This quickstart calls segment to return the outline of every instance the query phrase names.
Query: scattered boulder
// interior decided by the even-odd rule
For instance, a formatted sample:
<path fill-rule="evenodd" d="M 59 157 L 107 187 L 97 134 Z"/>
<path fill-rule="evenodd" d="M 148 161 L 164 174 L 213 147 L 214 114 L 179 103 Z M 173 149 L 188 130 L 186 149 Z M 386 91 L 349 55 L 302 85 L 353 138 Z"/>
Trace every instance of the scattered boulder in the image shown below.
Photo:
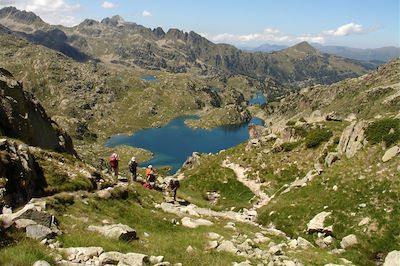
<path fill-rule="evenodd" d="M 99 257 L 99 260 L 101 265 L 110 264 L 118 264 L 123 258 L 124 256 L 125 255 L 119 252 L 111 251 L 110 252 L 106 252 L 102 253 Z"/>
<path fill-rule="evenodd" d="M 164 261 L 164 256 L 150 256 L 149 261 L 151 264 L 155 264 L 160 263 Z M 188 248 L 191 247 L 190 245 Z"/>
<path fill-rule="evenodd" d="M 220 252 L 222 251 L 235 254 L 239 251 L 238 250 L 231 241 L 225 240 L 224 239 L 218 247 L 217 246 L 217 251 Z"/>
<path fill-rule="evenodd" d="M 348 114 L 346 118 L 344 120 L 348 122 L 352 122 L 356 120 L 357 120 L 357 118 L 356 114 L 352 113 L 351 113 L 349 114 Z"/>
<path fill-rule="evenodd" d="M 210 250 L 214 249 L 218 247 L 218 242 L 215 240 L 212 240 L 208 241 L 205 245 L 204 249 L 206 250 Z"/>
<path fill-rule="evenodd" d="M 348 158 L 353 157 L 357 152 L 359 150 L 363 147 L 364 143 L 365 135 L 365 131 L 368 126 L 368 122 L 362 120 L 358 122 L 353 122 L 350 126 L 346 127 L 342 134 L 338 145 L 338 149 L 339 155 L 344 155 Z"/>
<path fill-rule="evenodd" d="M 350 235 L 344 237 L 341 242 L 340 244 L 343 249 L 346 249 L 351 247 L 357 244 L 358 244 L 358 242 L 357 238 L 354 234 L 350 234 Z"/>
<path fill-rule="evenodd" d="M 205 219 L 199 218 L 201 219 L 193 219 L 189 217 L 183 217 L 181 221 L 182 225 L 189 228 L 196 228 L 200 226 L 210 226 L 214 224 L 210 221 Z"/>
<path fill-rule="evenodd" d="M 209 232 L 207 235 L 208 239 L 213 240 L 218 240 L 224 237 L 222 237 L 222 236 L 218 234 L 213 232 Z"/>
<path fill-rule="evenodd" d="M 388 149 L 383 156 L 382 159 L 383 162 L 386 162 L 390 160 L 396 156 L 396 155 L 400 153 L 400 147 L 396 145 L 397 146 L 394 146 Z"/>
<path fill-rule="evenodd" d="M 394 250 L 390 252 L 389 252 L 385 259 L 383 266 L 400 266 L 400 251 Z"/>
<path fill-rule="evenodd" d="M 268 251 L 271 255 L 283 255 L 283 253 L 282 246 L 280 245 L 274 245 L 270 247 Z"/>
<path fill-rule="evenodd" d="M 371 219 L 368 217 L 366 217 L 362 219 L 358 224 L 358 226 L 364 226 L 369 224 Z"/>
<path fill-rule="evenodd" d="M 325 119 L 328 121 L 341 121 L 343 120 L 341 116 L 340 116 L 334 111 L 331 112 L 327 114 Z"/>
<path fill-rule="evenodd" d="M 299 236 L 297 239 L 297 246 L 302 249 L 307 249 L 313 247 L 313 245 L 307 240 Z"/>
<path fill-rule="evenodd" d="M 31 224 L 26 227 L 26 236 L 29 238 L 38 239 L 36 240 L 41 240 L 50 238 L 54 238 L 56 235 L 56 233 L 49 228 L 39 224 Z"/>
<path fill-rule="evenodd" d="M 113 224 L 111 225 L 98 226 L 90 225 L 88 228 L 88 230 L 93 232 L 97 232 L 103 235 L 108 238 L 112 238 L 117 239 L 128 241 L 136 239 L 136 231 L 132 228 L 126 225 L 120 224 Z"/>
<path fill-rule="evenodd" d="M 322 212 L 318 214 L 311 220 L 310 221 L 307 226 L 307 232 L 310 233 L 319 232 L 327 234 L 331 234 L 332 232 L 332 226 L 325 227 L 324 224 L 325 218 L 331 215 L 331 212 Z"/>

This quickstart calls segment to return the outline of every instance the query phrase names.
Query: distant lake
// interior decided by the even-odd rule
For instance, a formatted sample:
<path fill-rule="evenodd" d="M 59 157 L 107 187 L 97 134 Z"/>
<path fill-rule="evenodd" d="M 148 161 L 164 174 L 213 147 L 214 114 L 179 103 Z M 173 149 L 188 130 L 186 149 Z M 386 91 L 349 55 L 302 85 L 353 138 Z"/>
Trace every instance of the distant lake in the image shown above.
<path fill-rule="evenodd" d="M 142 78 L 140 79 L 147 81 L 158 81 L 158 80 L 155 76 L 151 75 L 145 75 L 140 77 Z"/>
<path fill-rule="evenodd" d="M 261 91 L 259 91 L 249 100 L 249 104 L 252 105 L 263 105 L 267 103 L 267 99 Z"/>
<path fill-rule="evenodd" d="M 151 128 L 140 130 L 131 136 L 125 135 L 113 135 L 105 144 L 106 147 L 114 147 L 120 145 L 127 145 L 141 148 L 152 151 L 154 155 L 152 160 L 144 162 L 140 162 L 139 166 L 146 166 L 150 164 L 156 167 L 165 166 L 170 166 L 172 174 L 176 172 L 193 152 L 212 153 L 238 145 L 248 139 L 248 125 L 252 123 L 260 125 L 264 124 L 264 121 L 258 118 L 253 118 L 250 122 L 239 125 L 218 127 L 210 130 L 202 129 L 194 129 L 187 127 L 184 121 L 188 119 L 198 119 L 198 116 L 181 116 L 174 119 L 164 126 L 160 128 Z"/>

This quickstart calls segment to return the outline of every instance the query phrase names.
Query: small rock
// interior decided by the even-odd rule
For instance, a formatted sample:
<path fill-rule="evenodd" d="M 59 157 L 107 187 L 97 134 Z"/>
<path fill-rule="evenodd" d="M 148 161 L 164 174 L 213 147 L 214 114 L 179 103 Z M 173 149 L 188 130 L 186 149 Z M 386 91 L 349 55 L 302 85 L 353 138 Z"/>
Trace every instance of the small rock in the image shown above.
<path fill-rule="evenodd" d="M 206 250 L 210 250 L 214 249 L 218 247 L 218 242 L 215 240 L 211 240 L 207 242 L 204 249 Z"/>
<path fill-rule="evenodd" d="M 186 252 L 189 253 L 193 252 L 194 250 L 194 248 L 193 247 L 189 245 L 186 249 Z"/>
<path fill-rule="evenodd" d="M 36 261 L 33 265 L 34 266 L 51 266 L 47 261 L 41 260 L 40 261 Z"/>
<path fill-rule="evenodd" d="M 351 234 L 343 238 L 340 244 L 343 249 L 346 249 L 351 247 L 357 244 L 358 244 L 358 242 L 357 237 L 353 234 Z"/>
<path fill-rule="evenodd" d="M 151 264 L 155 264 L 163 262 L 164 258 L 163 256 L 151 256 L 149 257 L 149 261 Z M 191 247 L 190 245 L 188 248 Z"/>
<path fill-rule="evenodd" d="M 370 223 L 370 218 L 368 217 L 366 217 L 362 219 L 358 224 L 358 226 L 364 226 Z"/>
<path fill-rule="evenodd" d="M 211 240 L 217 240 L 221 238 L 221 235 L 218 234 L 213 232 L 209 232 L 208 234 L 208 238 Z"/>
<path fill-rule="evenodd" d="M 387 150 L 382 158 L 382 161 L 385 162 L 389 161 L 390 160 L 395 157 L 399 152 L 400 154 L 400 150 L 399 146 L 394 146 L 392 147 Z"/>
<path fill-rule="evenodd" d="M 268 252 L 272 255 L 283 255 L 283 253 L 281 245 L 275 245 L 270 247 Z"/>

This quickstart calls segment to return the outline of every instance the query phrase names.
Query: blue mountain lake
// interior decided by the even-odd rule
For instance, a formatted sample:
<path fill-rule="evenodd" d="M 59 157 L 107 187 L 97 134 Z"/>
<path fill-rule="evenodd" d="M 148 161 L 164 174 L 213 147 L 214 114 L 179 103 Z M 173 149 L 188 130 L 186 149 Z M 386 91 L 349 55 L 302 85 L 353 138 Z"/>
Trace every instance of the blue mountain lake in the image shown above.
<path fill-rule="evenodd" d="M 140 162 L 139 166 L 144 166 L 151 164 L 156 167 L 167 166 L 171 166 L 171 173 L 175 173 L 182 165 L 187 158 L 195 151 L 203 153 L 215 153 L 221 150 L 235 146 L 247 140 L 248 138 L 248 125 L 252 123 L 260 125 L 264 124 L 264 121 L 258 118 L 253 118 L 250 122 L 239 125 L 218 127 L 210 130 L 204 129 L 193 129 L 185 125 L 185 120 L 190 119 L 198 119 L 198 116 L 181 116 L 172 120 L 166 125 L 160 128 L 150 128 L 141 130 L 130 136 L 122 134 L 112 136 L 105 144 L 106 147 L 115 147 L 119 145 L 127 145 L 142 148 L 153 152 L 154 156 L 150 161 Z"/>
<path fill-rule="evenodd" d="M 263 105 L 267 103 L 267 99 L 265 95 L 260 91 L 259 91 L 249 100 L 249 104 L 252 105 Z"/>
<path fill-rule="evenodd" d="M 154 81 L 158 81 L 156 77 L 152 75 L 145 75 L 140 77 L 142 78 L 140 79 L 147 81 L 151 81 L 149 82 Z"/>

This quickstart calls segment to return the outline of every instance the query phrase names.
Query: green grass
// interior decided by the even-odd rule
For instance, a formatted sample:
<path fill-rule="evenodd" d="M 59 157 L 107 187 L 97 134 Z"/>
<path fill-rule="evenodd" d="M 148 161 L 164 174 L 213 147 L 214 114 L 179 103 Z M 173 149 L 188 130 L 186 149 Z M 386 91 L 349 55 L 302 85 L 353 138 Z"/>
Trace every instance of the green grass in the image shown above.
<path fill-rule="evenodd" d="M 374 122 L 369 125 L 366 131 L 367 140 L 372 144 L 384 142 L 388 148 L 389 147 L 397 143 L 400 139 L 400 119 L 384 118 L 385 119 L 378 120 Z"/>
<path fill-rule="evenodd" d="M 305 234 L 307 224 L 315 215 L 324 210 L 332 211 L 332 215 L 325 222 L 326 226 L 333 224 L 333 234 L 336 239 L 335 244 L 337 248 L 341 239 L 348 234 L 356 234 L 360 243 L 357 247 L 348 250 L 343 256 L 358 265 L 373 265 L 370 259 L 378 253 L 386 253 L 392 250 L 400 248 L 399 243 L 400 229 L 397 222 L 400 217 L 400 210 L 398 206 L 400 185 L 400 175 L 396 169 L 398 162 L 392 162 L 388 165 L 384 174 L 377 174 L 381 168 L 375 164 L 383 154 L 379 148 L 371 150 L 360 152 L 350 160 L 343 159 L 334 164 L 331 168 L 326 168 L 324 172 L 305 187 L 294 189 L 290 192 L 279 196 L 259 212 L 259 222 L 266 225 L 272 223 L 292 237 L 302 236 L 313 242 L 316 236 Z M 372 221 L 369 227 L 363 227 L 357 226 L 361 219 L 369 216 Z M 359 203 L 366 203 L 367 207 L 363 208 L 359 207 Z M 332 189 L 334 185 L 338 186 L 337 192 Z M 365 176 L 364 180 L 359 180 L 359 176 Z M 363 228 L 370 228 L 364 232 Z"/>
<path fill-rule="evenodd" d="M 60 217 L 61 226 L 64 234 L 58 238 L 64 243 L 66 247 L 81 246 L 101 246 L 107 251 L 134 252 L 143 253 L 149 255 L 163 255 L 165 260 L 173 263 L 180 262 L 184 265 L 231 265 L 231 261 L 241 261 L 242 259 L 230 254 L 222 254 L 215 252 L 204 252 L 203 248 L 206 242 L 206 234 L 211 231 L 216 232 L 228 238 L 231 238 L 231 231 L 223 228 L 225 221 L 214 221 L 215 225 L 208 227 L 200 227 L 196 229 L 190 229 L 173 223 L 172 221 L 181 219 L 174 215 L 166 213 L 159 209 L 154 209 L 153 205 L 153 201 L 159 202 L 162 201 L 161 193 L 140 188 L 139 186 L 135 186 L 138 194 L 132 195 L 125 199 L 97 200 L 91 199 L 88 205 L 78 202 L 68 207 L 64 213 L 68 215 Z M 91 224 L 99 225 L 104 218 L 111 222 L 125 224 L 133 228 L 137 231 L 138 239 L 128 242 L 112 239 L 108 239 L 98 234 L 86 230 L 87 226 Z M 192 253 L 188 253 L 184 250 L 190 245 L 196 250 Z M 85 217 L 89 219 L 87 222 L 68 216 Z M 242 227 L 246 230 L 253 230 L 256 228 L 246 225 Z M 145 238 L 144 233 L 150 235 Z M 240 224 L 237 228 L 242 228 Z"/>
<path fill-rule="evenodd" d="M 48 262 L 52 265 L 56 265 L 53 259 L 49 255 L 49 251 L 42 245 L 37 241 L 32 240 L 28 239 L 24 239 L 15 244 L 0 249 L 0 265 L 5 266 L 23 266 L 32 265 L 38 260 L 44 260 Z"/>
<path fill-rule="evenodd" d="M 207 207 L 212 207 L 215 209 L 228 209 L 233 207 L 237 210 L 250 206 L 250 202 L 254 195 L 248 188 L 238 181 L 234 172 L 230 169 L 221 167 L 221 158 L 218 159 L 214 158 L 204 158 L 200 167 L 189 171 L 185 172 L 186 177 L 181 183 L 180 193 L 179 195 L 196 204 Z M 216 205 L 210 205 L 206 197 L 206 192 L 212 192 L 214 191 L 219 192 L 221 196 Z"/>

